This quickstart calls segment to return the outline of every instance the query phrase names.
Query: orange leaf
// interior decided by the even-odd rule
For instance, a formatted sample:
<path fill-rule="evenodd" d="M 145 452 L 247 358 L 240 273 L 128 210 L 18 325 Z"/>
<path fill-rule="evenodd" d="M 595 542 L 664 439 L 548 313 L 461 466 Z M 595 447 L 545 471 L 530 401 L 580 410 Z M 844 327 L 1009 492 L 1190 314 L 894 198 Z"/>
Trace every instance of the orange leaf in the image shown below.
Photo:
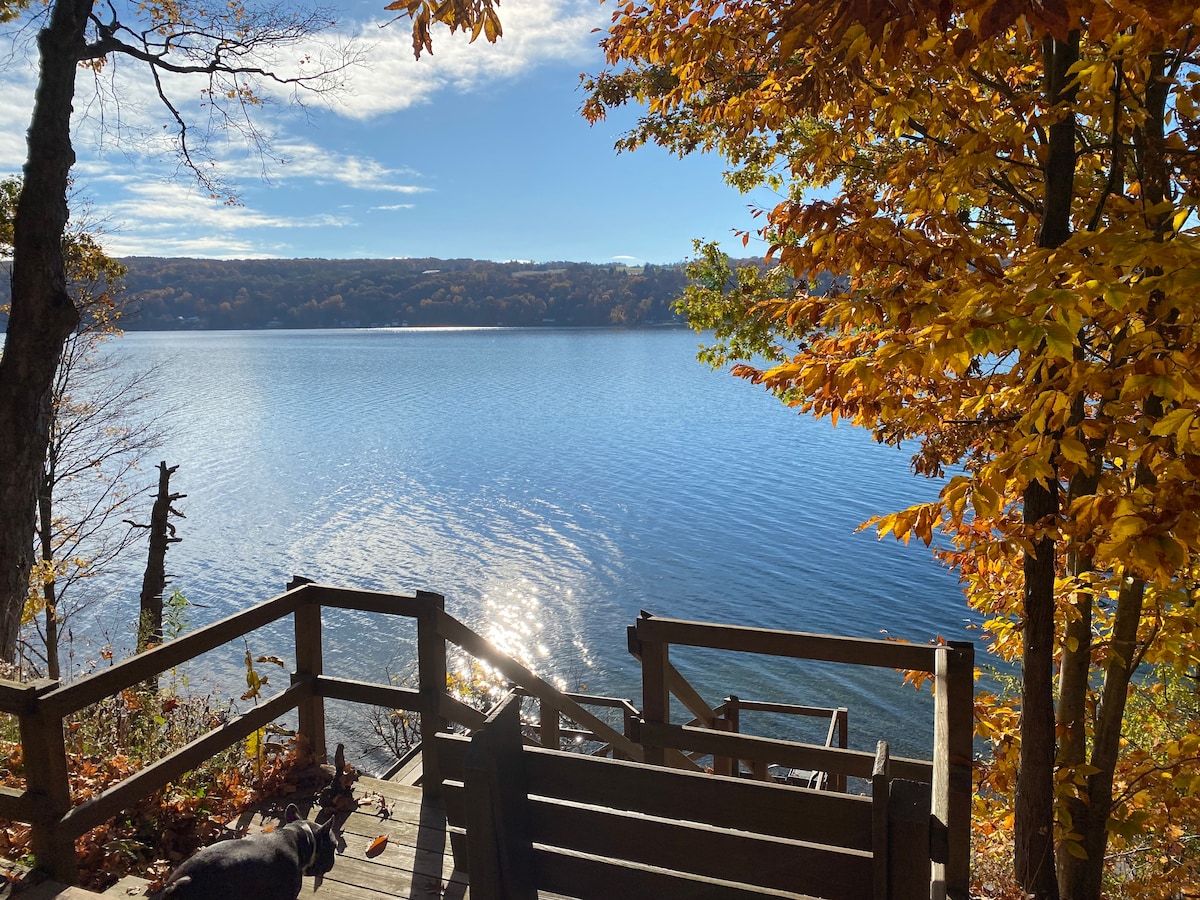
<path fill-rule="evenodd" d="M 367 858 L 372 858 L 382 853 L 388 842 L 388 835 L 380 835 L 371 842 L 366 852 Z"/>

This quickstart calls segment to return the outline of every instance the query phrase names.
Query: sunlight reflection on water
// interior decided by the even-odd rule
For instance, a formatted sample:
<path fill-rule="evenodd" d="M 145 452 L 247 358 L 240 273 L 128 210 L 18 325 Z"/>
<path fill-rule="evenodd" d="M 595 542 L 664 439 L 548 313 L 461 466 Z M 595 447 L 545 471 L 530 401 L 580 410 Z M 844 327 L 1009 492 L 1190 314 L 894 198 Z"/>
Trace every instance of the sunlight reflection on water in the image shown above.
<path fill-rule="evenodd" d="M 969 619 L 954 578 L 919 548 L 878 541 L 854 529 L 869 515 L 931 498 L 938 486 L 912 477 L 904 453 L 874 445 L 862 432 L 796 417 L 756 387 L 707 371 L 693 359 L 697 336 L 681 331 L 467 331 L 431 333 L 400 331 L 132 334 L 120 346 L 139 363 L 168 362 L 172 373 L 164 398 L 173 429 L 162 456 L 180 467 L 172 487 L 187 494 L 180 537 L 167 559 L 176 584 L 197 604 L 192 623 L 203 624 L 278 593 L 293 574 L 327 583 L 409 594 L 418 589 L 443 593 L 448 611 L 557 685 L 640 701 L 639 665 L 626 651 L 625 629 L 643 608 L 662 616 L 874 637 L 884 631 L 914 641 L 969 638 Z M 729 692 L 765 700 L 835 706 L 848 697 L 858 705 L 856 743 L 912 731 L 911 692 L 871 689 L 844 672 L 800 680 L 789 666 L 757 657 L 696 664 L 683 652 L 679 664 L 714 703 Z M 331 610 L 325 614 L 326 665 L 342 676 L 378 681 L 414 662 L 408 633 L 369 616 Z M 107 582 L 90 627 L 95 634 L 135 618 L 142 560 L 129 559 L 127 577 Z M 238 683 L 237 652 L 210 667 L 209 676 Z M 262 653 L 291 651 L 287 627 L 266 633 Z"/>

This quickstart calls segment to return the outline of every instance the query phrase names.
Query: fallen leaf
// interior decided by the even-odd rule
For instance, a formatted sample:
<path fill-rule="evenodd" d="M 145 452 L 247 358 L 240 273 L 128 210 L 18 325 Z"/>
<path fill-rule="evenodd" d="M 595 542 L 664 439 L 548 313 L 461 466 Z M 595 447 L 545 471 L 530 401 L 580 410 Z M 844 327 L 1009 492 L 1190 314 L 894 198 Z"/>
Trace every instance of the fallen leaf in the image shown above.
<path fill-rule="evenodd" d="M 382 853 L 388 842 L 388 835 L 380 835 L 371 842 L 366 852 L 367 858 L 372 858 Z"/>

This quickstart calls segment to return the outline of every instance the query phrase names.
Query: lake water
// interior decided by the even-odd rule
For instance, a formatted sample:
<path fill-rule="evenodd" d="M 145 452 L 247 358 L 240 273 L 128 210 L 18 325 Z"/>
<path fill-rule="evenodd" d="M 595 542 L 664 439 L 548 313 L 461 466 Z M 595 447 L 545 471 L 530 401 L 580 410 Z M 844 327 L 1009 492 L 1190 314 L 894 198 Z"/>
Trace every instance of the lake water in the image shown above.
<path fill-rule="evenodd" d="M 625 650 L 625 629 L 643 608 L 657 615 L 776 628 L 877 637 L 971 639 L 969 615 L 956 582 L 924 549 L 855 532 L 865 518 L 934 496 L 938 485 L 910 475 L 906 453 L 875 445 L 864 432 L 798 417 L 760 389 L 695 362 L 698 337 L 687 330 L 382 330 L 131 333 L 115 346 L 131 365 L 165 364 L 160 393 L 171 433 L 159 456 L 179 468 L 171 487 L 187 494 L 167 570 L 196 607 L 189 618 L 200 625 L 279 593 L 293 574 L 333 584 L 408 593 L 420 588 L 445 594 L 448 610 L 568 687 L 640 700 L 639 664 Z M 876 738 L 890 738 L 897 753 L 925 751 L 930 698 L 899 685 L 899 675 L 681 650 L 672 659 L 712 703 L 726 696 L 850 707 L 852 745 L 873 748 Z M 337 675 L 380 681 L 412 664 L 412 637 L 368 616 L 326 613 L 326 669 Z M 113 633 L 135 619 L 141 558 L 127 561 L 131 577 L 109 580 L 106 599 L 91 608 L 90 634 Z M 240 645 L 205 671 L 220 687 L 236 696 Z M 291 656 L 290 626 L 253 637 L 253 652 Z"/>

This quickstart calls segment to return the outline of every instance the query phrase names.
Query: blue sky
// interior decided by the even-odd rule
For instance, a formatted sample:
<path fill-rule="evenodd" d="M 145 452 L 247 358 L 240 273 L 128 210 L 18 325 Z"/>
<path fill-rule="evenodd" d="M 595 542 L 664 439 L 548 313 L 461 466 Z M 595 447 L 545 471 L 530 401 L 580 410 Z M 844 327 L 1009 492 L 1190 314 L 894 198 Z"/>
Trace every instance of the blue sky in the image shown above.
<path fill-rule="evenodd" d="M 345 89 L 334 97 L 312 99 L 303 114 L 281 103 L 267 107 L 257 120 L 284 164 L 262 163 L 235 144 L 215 147 L 221 171 L 237 187 L 242 203 L 228 207 L 198 188 L 165 147 L 165 116 L 137 67 L 123 62 L 113 75 L 123 99 L 119 107 L 96 102 L 93 82 L 81 75 L 76 107 L 76 188 L 104 219 L 105 247 L 113 255 L 227 257 L 424 257 L 673 263 L 690 255 L 692 238 L 721 240 L 734 256 L 762 252 L 756 242 L 744 251 L 732 230 L 755 227 L 747 206 L 770 197 L 743 197 L 722 182 L 723 161 L 713 155 L 678 159 L 655 147 L 618 155 L 612 146 L 631 114 L 591 127 L 580 115 L 579 73 L 599 71 L 601 58 L 592 29 L 606 24 L 611 8 L 568 0 L 508 0 L 500 9 L 506 35 L 494 46 L 435 33 L 433 56 L 414 61 L 405 20 L 382 29 L 384 0 L 358 0 L 344 6 L 334 39 L 355 41 L 363 62 L 349 71 Z M 16 57 L 0 73 L 0 172 L 21 170 L 35 71 Z M 199 86 L 180 84 L 175 95 L 190 104 Z"/>

